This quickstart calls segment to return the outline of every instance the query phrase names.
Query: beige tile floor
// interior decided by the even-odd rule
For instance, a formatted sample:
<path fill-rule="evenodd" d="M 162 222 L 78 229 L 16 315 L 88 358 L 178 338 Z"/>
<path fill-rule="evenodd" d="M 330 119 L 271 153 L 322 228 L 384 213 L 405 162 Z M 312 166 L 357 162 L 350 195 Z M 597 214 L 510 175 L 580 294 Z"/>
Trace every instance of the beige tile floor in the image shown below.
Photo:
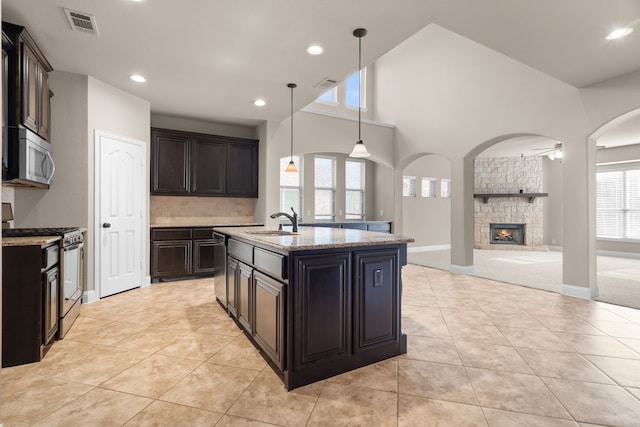
<path fill-rule="evenodd" d="M 409 337 L 407 354 L 289 392 L 232 320 L 214 303 L 212 280 L 203 280 L 163 283 L 117 295 L 82 307 L 82 314 L 65 339 L 57 342 L 42 362 L 1 370 L 2 392 L 1 414 L 4 426 L 465 426 L 562 426 L 593 425 L 638 426 L 640 422 L 640 311 L 598 302 L 575 299 L 544 291 L 412 265 L 404 267 L 403 328 Z"/>

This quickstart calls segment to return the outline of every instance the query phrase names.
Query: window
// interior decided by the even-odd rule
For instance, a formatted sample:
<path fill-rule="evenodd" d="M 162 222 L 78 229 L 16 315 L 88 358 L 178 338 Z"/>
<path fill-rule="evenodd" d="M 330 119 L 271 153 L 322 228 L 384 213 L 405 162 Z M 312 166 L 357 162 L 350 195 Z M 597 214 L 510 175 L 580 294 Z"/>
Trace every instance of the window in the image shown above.
<path fill-rule="evenodd" d="M 424 197 L 431 198 L 435 198 L 436 196 L 436 180 L 435 178 L 423 177 L 422 180 L 421 196 Z"/>
<path fill-rule="evenodd" d="M 284 172 L 285 169 L 292 157 L 288 156 L 280 159 L 280 211 L 289 213 L 292 206 L 298 214 L 302 214 L 302 175 L 302 158 L 297 156 L 293 156 L 293 160 L 299 171 L 294 173 L 290 172 Z"/>
<path fill-rule="evenodd" d="M 358 108 L 358 96 L 360 93 L 360 104 L 363 110 L 366 108 L 365 96 L 366 92 L 366 68 L 364 68 L 360 71 L 361 75 L 361 80 L 360 91 L 358 85 L 358 72 L 356 72 L 347 78 L 346 83 L 346 91 L 345 102 L 348 107 Z"/>
<path fill-rule="evenodd" d="M 326 92 L 316 99 L 316 102 L 320 102 L 330 104 L 337 105 L 337 88 L 334 87 L 334 88 Z"/>
<path fill-rule="evenodd" d="M 315 166 L 314 178 L 315 192 L 315 219 L 335 220 L 335 214 L 336 168 L 336 158 L 325 156 L 315 156 L 314 160 Z"/>
<path fill-rule="evenodd" d="M 364 203 L 365 199 L 365 163 L 362 161 L 346 160 L 345 165 L 346 197 L 345 214 L 346 214 L 345 219 L 357 219 L 364 220 L 365 216 L 365 207 Z"/>
<path fill-rule="evenodd" d="M 451 197 L 450 190 L 450 179 L 446 179 L 442 178 L 440 184 L 440 194 L 441 198 L 449 198 Z"/>
<path fill-rule="evenodd" d="M 623 170 L 597 172 L 596 177 L 597 230 L 597 237 L 601 238 L 635 240 L 640 238 L 640 169 Z"/>
<path fill-rule="evenodd" d="M 416 177 L 414 176 L 403 176 L 403 196 L 408 197 L 416 197 Z"/>

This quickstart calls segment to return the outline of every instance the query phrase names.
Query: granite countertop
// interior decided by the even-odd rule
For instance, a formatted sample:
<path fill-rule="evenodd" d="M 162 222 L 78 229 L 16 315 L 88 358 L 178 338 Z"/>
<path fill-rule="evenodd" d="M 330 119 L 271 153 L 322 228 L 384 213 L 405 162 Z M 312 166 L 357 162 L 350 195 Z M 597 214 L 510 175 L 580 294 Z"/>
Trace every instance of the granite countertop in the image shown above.
<path fill-rule="evenodd" d="M 298 230 L 300 232 L 281 235 L 254 234 L 269 231 L 278 232 L 276 228 L 266 227 L 257 228 L 229 227 L 220 227 L 213 230 L 226 235 L 239 238 L 275 248 L 279 250 L 292 251 L 359 246 L 394 244 L 413 242 L 415 239 L 392 234 L 350 229 L 303 227 Z"/>
<path fill-rule="evenodd" d="M 256 223 L 252 222 L 240 223 L 208 223 L 195 222 L 191 223 L 178 223 L 180 224 L 158 223 L 150 224 L 150 228 L 182 228 L 205 227 L 245 227 L 260 226 L 264 226 L 264 223 Z"/>
<path fill-rule="evenodd" d="M 40 246 L 48 244 L 53 243 L 60 240 L 62 238 L 59 236 L 31 236 L 27 237 L 6 237 L 2 238 L 2 246 Z"/>

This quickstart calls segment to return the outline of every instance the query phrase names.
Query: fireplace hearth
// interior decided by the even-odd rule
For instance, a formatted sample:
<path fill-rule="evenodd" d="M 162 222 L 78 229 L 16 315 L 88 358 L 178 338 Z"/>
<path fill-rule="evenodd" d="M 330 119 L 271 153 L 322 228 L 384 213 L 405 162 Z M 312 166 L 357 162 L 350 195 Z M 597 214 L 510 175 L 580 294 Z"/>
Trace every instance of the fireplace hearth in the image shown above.
<path fill-rule="evenodd" d="M 491 244 L 518 245 L 525 245 L 525 230 L 526 224 L 512 224 L 490 223 L 490 237 L 489 239 Z"/>

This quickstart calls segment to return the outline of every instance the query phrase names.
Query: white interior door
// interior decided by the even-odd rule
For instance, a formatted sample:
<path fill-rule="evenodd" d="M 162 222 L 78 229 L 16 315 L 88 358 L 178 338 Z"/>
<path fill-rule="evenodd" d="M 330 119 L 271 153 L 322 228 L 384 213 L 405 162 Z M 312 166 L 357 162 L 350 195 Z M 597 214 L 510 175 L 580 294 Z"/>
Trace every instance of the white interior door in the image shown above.
<path fill-rule="evenodd" d="M 104 297 L 141 286 L 143 278 L 142 265 L 144 245 L 143 222 L 144 216 L 143 211 L 145 196 L 144 186 L 145 180 L 145 156 L 144 143 L 99 132 L 96 132 L 97 145 L 95 150 L 99 150 L 99 172 L 96 177 L 99 194 L 99 204 L 96 208 L 96 254 L 98 258 L 95 263 L 99 270 L 97 277 L 99 281 L 99 298 Z"/>

